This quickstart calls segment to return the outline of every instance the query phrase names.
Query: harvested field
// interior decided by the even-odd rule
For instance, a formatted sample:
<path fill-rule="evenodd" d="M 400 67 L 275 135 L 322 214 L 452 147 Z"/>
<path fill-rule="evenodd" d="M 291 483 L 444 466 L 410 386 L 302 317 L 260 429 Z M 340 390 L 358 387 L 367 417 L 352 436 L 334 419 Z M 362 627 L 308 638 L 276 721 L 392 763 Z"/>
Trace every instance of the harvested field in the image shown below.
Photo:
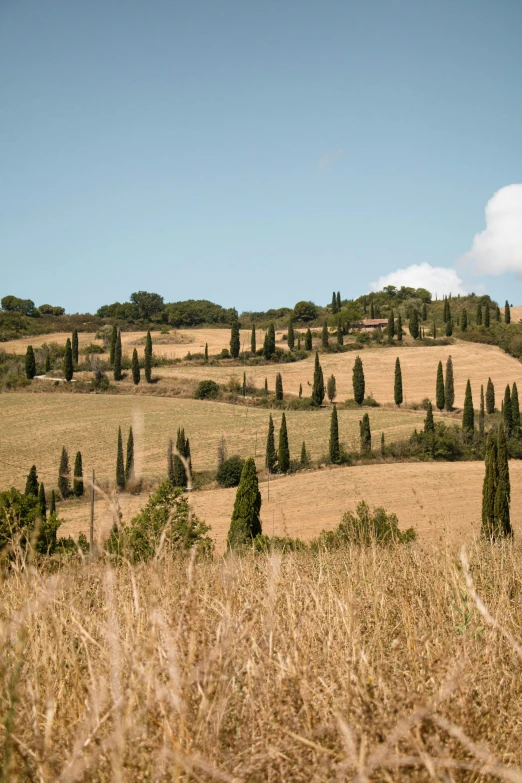
<path fill-rule="evenodd" d="M 36 464 L 41 478 L 49 489 L 55 484 L 62 445 L 66 446 L 73 461 L 76 450 L 81 450 L 86 473 L 94 468 L 100 482 L 111 481 L 114 477 L 118 426 L 122 427 L 124 439 L 129 426 L 133 425 L 136 447 L 137 469 L 146 480 L 155 481 L 163 477 L 166 469 L 166 450 L 169 437 L 175 438 L 178 426 L 183 426 L 191 444 L 193 464 L 196 471 L 215 469 L 218 442 L 224 434 L 229 454 L 237 453 L 244 457 L 256 454 L 259 467 L 263 465 L 269 410 L 214 402 L 146 396 L 14 393 L 2 395 L 0 411 L 0 487 L 15 485 L 22 490 L 31 464 Z M 291 453 L 295 459 L 299 456 L 303 438 L 313 459 L 318 459 L 328 451 L 330 408 L 313 411 L 287 411 L 287 419 Z M 415 429 L 423 426 L 424 413 L 405 410 L 387 409 L 369 409 L 370 419 L 376 442 L 382 430 L 388 442 L 407 436 Z M 358 423 L 361 415 L 358 410 L 339 410 L 340 438 L 350 447 L 355 447 L 359 437 Z M 281 417 L 280 411 L 272 411 L 277 432 Z"/>

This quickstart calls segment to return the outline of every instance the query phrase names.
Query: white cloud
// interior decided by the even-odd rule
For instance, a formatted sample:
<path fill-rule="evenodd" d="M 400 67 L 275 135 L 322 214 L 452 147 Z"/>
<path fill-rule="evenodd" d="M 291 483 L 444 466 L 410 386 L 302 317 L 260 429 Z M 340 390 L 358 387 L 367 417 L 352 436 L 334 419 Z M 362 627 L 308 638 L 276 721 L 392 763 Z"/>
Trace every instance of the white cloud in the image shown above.
<path fill-rule="evenodd" d="M 336 161 L 342 157 L 343 152 L 344 151 L 340 148 L 335 151 L 330 151 L 326 153 L 319 159 L 318 164 L 318 168 L 321 170 L 325 170 L 332 166 Z"/>
<path fill-rule="evenodd" d="M 444 295 L 467 294 L 463 286 L 463 282 L 454 269 L 442 267 L 434 267 L 427 263 L 412 265 L 406 268 L 397 270 L 387 275 L 381 276 L 377 281 L 370 284 L 371 290 L 376 291 L 382 290 L 385 286 L 392 285 L 398 288 L 402 286 L 417 288 L 424 288 L 440 298 Z"/>
<path fill-rule="evenodd" d="M 459 261 L 460 268 L 468 269 L 472 274 L 487 275 L 498 275 L 511 270 L 522 276 L 522 184 L 512 184 L 502 188 L 494 194 L 487 204 L 485 210 L 486 229 L 475 235 L 471 248 Z"/>

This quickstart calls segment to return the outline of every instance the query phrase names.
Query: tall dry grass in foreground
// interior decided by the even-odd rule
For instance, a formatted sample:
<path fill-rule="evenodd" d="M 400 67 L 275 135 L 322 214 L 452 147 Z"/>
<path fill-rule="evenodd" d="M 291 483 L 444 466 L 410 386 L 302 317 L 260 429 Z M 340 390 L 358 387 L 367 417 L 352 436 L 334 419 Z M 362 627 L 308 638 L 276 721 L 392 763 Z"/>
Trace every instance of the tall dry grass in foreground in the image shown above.
<path fill-rule="evenodd" d="M 516 647 L 522 625 L 522 553 L 518 548 L 479 546 L 470 550 L 470 571 L 477 591 L 499 628 L 478 611 L 457 554 L 409 546 L 390 549 L 349 550 L 341 553 L 256 556 L 201 562 L 167 559 L 138 567 L 114 567 L 102 562 L 67 566 L 52 575 L 17 567 L 2 583 L 0 612 L 1 730 L 1 779 L 37 781 L 284 781 L 521 780 L 522 662 Z"/>

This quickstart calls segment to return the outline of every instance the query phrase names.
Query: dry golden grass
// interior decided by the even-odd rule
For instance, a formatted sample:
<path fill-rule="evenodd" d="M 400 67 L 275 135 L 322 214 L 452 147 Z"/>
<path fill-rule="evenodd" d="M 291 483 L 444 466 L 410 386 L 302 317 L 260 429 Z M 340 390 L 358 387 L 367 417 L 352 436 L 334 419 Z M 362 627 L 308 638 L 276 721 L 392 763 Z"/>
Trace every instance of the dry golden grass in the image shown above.
<path fill-rule="evenodd" d="M 167 558 L 139 567 L 76 563 L 49 575 L 16 562 L 0 588 L 0 773 L 2 781 L 132 783 L 136 781 L 271 782 L 382 781 L 521 781 L 522 684 L 520 651 L 522 554 L 519 548 L 481 546 L 470 549 L 472 584 L 468 585 L 457 558 L 448 547 L 347 550 L 334 554 L 230 558 L 197 563 Z M 474 587 L 493 618 L 477 610 Z"/>
<path fill-rule="evenodd" d="M 166 452 L 169 437 L 175 438 L 178 426 L 183 426 L 191 444 L 193 464 L 196 471 L 216 469 L 218 441 L 224 434 L 229 454 L 237 453 L 244 457 L 258 455 L 260 467 L 264 459 L 269 410 L 213 402 L 137 395 L 37 394 L 14 393 L 3 395 L 0 410 L 0 487 L 14 485 L 23 490 L 30 466 L 34 463 L 48 490 L 56 485 L 61 446 L 66 446 L 73 462 L 76 451 L 82 451 L 84 469 L 87 475 L 94 468 L 99 481 L 113 481 L 115 473 L 117 430 L 120 425 L 125 438 L 130 424 L 134 430 L 137 471 L 147 480 L 156 481 L 164 476 L 166 469 Z M 292 455 L 298 459 L 303 438 L 313 459 L 317 459 L 328 452 L 330 410 L 326 408 L 318 411 L 287 411 L 287 421 Z M 388 441 L 408 436 L 415 427 L 422 428 L 424 413 L 391 409 L 370 409 L 371 426 L 377 438 L 383 430 Z M 357 410 L 339 411 L 340 436 L 347 446 L 354 447 L 359 439 L 358 423 L 361 415 Z M 281 412 L 273 411 L 275 426 L 279 427 Z"/>

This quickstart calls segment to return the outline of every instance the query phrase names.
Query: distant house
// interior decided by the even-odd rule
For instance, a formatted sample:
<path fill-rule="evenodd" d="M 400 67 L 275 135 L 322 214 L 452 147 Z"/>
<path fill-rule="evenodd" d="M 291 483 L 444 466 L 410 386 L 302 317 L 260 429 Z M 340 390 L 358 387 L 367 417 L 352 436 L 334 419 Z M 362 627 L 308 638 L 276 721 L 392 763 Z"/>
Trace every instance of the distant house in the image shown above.
<path fill-rule="evenodd" d="M 377 329 L 382 330 L 386 328 L 388 324 L 388 319 L 377 318 L 371 319 L 366 318 L 362 321 L 358 327 L 360 331 L 368 331 Z"/>

